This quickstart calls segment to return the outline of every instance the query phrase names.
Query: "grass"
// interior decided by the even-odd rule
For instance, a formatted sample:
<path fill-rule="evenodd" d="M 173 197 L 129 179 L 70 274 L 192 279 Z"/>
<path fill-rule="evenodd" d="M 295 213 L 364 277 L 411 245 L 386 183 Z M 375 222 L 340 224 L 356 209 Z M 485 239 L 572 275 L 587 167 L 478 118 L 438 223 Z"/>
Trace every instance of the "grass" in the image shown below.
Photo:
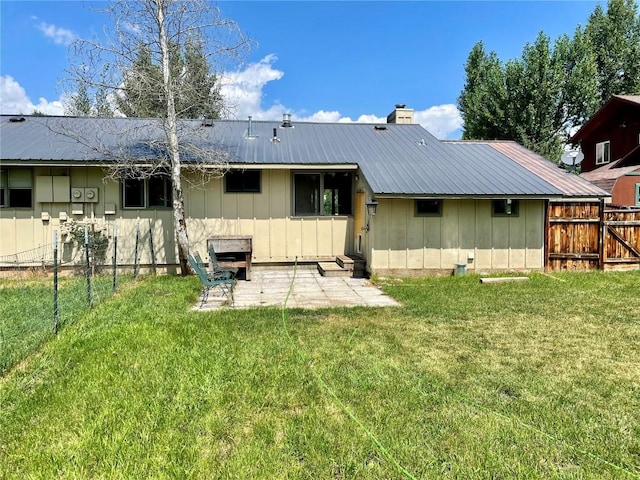
<path fill-rule="evenodd" d="M 54 337 L 53 277 L 39 275 L 30 278 L 15 280 L 0 279 L 0 375 L 37 349 L 45 342 Z M 58 329 L 71 323 L 89 308 L 86 280 L 82 277 L 65 277 L 59 279 L 58 298 Z M 93 306 L 112 294 L 112 278 L 107 275 L 94 277 L 92 281 L 91 297 Z M 119 282 L 126 282 L 127 278 L 121 277 Z"/>
<path fill-rule="evenodd" d="M 367 478 L 640 478 L 640 272 L 596 273 L 531 276 L 530 282 L 483 285 L 473 276 L 387 282 L 382 287 L 405 305 L 396 309 L 346 308 L 314 311 L 265 309 L 192 312 L 199 286 L 196 278 L 156 277 L 126 287 L 115 297 L 92 310 L 0 379 L 0 478 Z"/>

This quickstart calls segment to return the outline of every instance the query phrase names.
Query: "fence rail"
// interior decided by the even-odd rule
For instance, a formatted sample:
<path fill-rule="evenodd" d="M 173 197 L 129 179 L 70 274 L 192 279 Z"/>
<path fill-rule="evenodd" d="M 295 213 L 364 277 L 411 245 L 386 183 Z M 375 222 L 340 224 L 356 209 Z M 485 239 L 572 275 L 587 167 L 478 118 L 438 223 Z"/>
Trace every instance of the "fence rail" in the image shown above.
<path fill-rule="evenodd" d="M 546 268 L 551 270 L 627 269 L 640 267 L 640 208 L 606 208 L 603 202 L 550 202 L 547 211 Z"/>
<path fill-rule="evenodd" d="M 128 277 L 123 276 L 122 264 L 133 267 L 134 279 L 140 271 L 139 258 L 151 258 L 155 267 L 155 256 L 152 237 L 145 231 L 148 241 L 142 241 L 141 229 L 137 227 L 135 238 L 120 237 L 116 225 L 108 232 L 92 230 L 90 226 L 84 225 L 73 232 L 62 235 L 55 231 L 51 243 L 11 255 L 0 256 L 0 376 L 77 318 L 82 314 L 113 294 Z M 130 265 L 130 258 L 123 258 L 120 253 L 135 249 L 134 265 Z"/>

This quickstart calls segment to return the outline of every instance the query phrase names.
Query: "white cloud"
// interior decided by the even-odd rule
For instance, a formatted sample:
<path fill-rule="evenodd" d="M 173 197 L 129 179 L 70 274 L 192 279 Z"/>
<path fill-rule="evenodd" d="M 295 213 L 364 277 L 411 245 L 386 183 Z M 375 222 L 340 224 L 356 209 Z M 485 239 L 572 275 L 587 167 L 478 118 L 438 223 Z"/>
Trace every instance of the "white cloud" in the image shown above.
<path fill-rule="evenodd" d="M 454 104 L 446 104 L 431 107 L 421 111 L 414 111 L 414 122 L 421 125 L 439 139 L 451 138 L 452 135 L 459 134 L 463 126 L 463 120 L 459 111 Z"/>
<path fill-rule="evenodd" d="M 220 88 L 222 94 L 231 106 L 229 115 L 234 118 L 245 118 L 250 114 L 254 120 L 280 120 L 283 113 L 292 113 L 292 120 L 310 122 L 367 123 L 386 123 L 386 116 L 382 117 L 372 114 L 362 114 L 355 121 L 350 117 L 342 116 L 339 111 L 330 111 L 320 110 L 312 114 L 296 113 L 278 101 L 269 106 L 263 106 L 264 95 L 263 91 L 268 82 L 280 80 L 285 72 L 275 69 L 273 65 L 277 60 L 276 55 L 268 55 L 258 62 L 250 65 L 239 71 L 228 73 L 223 76 L 224 86 Z M 414 111 L 414 123 L 419 123 L 435 136 L 442 139 L 449 138 L 458 138 L 463 124 L 462 118 L 456 106 L 451 103 Z"/>
<path fill-rule="evenodd" d="M 39 30 L 48 38 L 52 40 L 55 44 L 62 45 L 70 45 L 77 37 L 72 31 L 64 28 L 59 27 L 42 21 L 35 26 Z"/>
<path fill-rule="evenodd" d="M 362 114 L 355 120 L 336 111 L 320 110 L 311 114 L 304 112 L 297 113 L 277 100 L 268 105 L 263 106 L 265 86 L 270 82 L 280 80 L 285 73 L 273 67 L 278 58 L 274 55 L 268 55 L 258 62 L 247 65 L 244 69 L 222 75 L 221 93 L 230 105 L 228 117 L 242 119 L 250 115 L 256 120 L 282 120 L 282 113 L 291 113 L 294 121 L 353 123 L 386 123 L 386 116 L 380 117 L 374 114 Z M 41 97 L 37 104 L 32 103 L 24 89 L 11 76 L 1 76 L 0 81 L 0 111 L 9 114 L 16 113 L 29 114 L 35 109 L 50 115 L 64 115 L 63 98 L 50 102 Z M 464 123 L 456 106 L 452 104 L 445 104 L 414 111 L 414 123 L 420 124 L 439 139 L 459 138 Z"/>
<path fill-rule="evenodd" d="M 40 98 L 37 104 L 33 103 L 22 86 L 10 76 L 0 76 L 0 113 L 7 114 L 31 114 L 35 109 L 49 115 L 64 115 L 63 103 L 61 99 L 50 102 L 44 98 Z"/>
<path fill-rule="evenodd" d="M 265 110 L 262 109 L 263 89 L 268 82 L 283 78 L 284 72 L 273 68 L 273 64 L 278 58 L 274 55 L 268 55 L 258 62 L 247 66 L 243 70 L 225 73 L 222 77 L 221 93 L 230 105 L 230 116 L 237 118 L 245 118 L 250 115 L 257 120 L 276 119 L 286 112 L 286 108 L 277 102 Z"/>

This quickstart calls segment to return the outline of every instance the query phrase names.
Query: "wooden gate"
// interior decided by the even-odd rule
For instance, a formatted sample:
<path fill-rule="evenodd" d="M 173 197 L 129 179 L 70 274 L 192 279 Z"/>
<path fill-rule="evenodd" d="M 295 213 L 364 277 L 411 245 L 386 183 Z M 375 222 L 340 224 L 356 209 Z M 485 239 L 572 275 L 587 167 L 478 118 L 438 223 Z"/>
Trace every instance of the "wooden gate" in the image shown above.
<path fill-rule="evenodd" d="M 545 269 L 553 271 L 564 270 L 617 269 L 640 268 L 640 209 L 623 209 L 605 208 L 604 202 L 549 202 L 547 211 L 546 248 Z"/>

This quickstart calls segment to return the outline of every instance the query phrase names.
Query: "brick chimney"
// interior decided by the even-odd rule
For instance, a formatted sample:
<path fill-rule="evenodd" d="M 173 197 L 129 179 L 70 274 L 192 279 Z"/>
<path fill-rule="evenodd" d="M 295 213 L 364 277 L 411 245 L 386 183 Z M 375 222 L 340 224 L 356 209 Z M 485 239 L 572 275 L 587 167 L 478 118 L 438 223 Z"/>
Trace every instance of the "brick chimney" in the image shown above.
<path fill-rule="evenodd" d="M 394 111 L 390 113 L 387 117 L 387 123 L 408 124 L 413 123 L 413 114 L 414 110 L 412 109 L 404 108 L 407 106 L 404 104 L 396 104 Z"/>

